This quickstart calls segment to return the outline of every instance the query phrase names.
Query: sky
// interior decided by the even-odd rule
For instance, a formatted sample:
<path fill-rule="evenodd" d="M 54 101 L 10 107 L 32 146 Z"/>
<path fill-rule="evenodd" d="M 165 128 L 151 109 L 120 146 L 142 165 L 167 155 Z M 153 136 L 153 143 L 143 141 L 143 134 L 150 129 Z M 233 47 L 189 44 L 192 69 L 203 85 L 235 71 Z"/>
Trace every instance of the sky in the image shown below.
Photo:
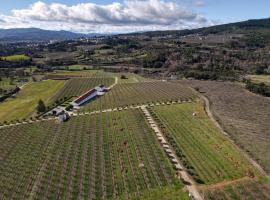
<path fill-rule="evenodd" d="M 6 2 L 1 4 L 0 11 L 0 28 L 27 28 L 32 27 L 53 30 L 66 30 L 75 32 L 92 33 L 119 33 L 158 30 L 164 30 L 187 29 L 202 27 L 225 23 L 241 21 L 252 19 L 269 18 L 270 14 L 269 10 L 270 6 L 270 0 L 175 0 L 43 0 L 39 1 L 35 0 L 1 0 Z"/>

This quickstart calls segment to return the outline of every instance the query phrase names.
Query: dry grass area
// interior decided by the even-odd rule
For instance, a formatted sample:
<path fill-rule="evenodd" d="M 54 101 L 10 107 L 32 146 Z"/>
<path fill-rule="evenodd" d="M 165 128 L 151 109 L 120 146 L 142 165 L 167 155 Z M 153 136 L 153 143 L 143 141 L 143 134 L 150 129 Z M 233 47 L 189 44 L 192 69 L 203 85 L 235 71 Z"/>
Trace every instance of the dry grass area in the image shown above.
<path fill-rule="evenodd" d="M 270 75 L 250 75 L 246 77 L 257 83 L 261 83 L 262 82 L 268 85 L 270 85 Z"/>
<path fill-rule="evenodd" d="M 180 82 L 194 88 L 198 88 L 209 100 L 212 113 L 216 119 L 235 142 L 240 147 L 250 155 L 264 168 L 267 173 L 270 173 L 270 98 L 265 97 L 253 94 L 244 89 L 240 84 L 236 83 L 205 81 L 190 81 L 186 80 Z"/>

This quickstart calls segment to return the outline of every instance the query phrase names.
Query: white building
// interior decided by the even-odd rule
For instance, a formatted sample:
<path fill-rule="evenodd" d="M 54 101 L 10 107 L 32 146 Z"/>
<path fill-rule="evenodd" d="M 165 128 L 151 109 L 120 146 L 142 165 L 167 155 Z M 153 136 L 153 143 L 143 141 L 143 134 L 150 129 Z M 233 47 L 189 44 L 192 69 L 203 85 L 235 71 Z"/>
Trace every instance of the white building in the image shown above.
<path fill-rule="evenodd" d="M 88 91 L 76 99 L 71 103 L 74 107 L 76 107 L 80 106 L 90 100 L 96 97 L 98 94 L 97 95 L 98 91 L 96 89 L 92 89 Z"/>

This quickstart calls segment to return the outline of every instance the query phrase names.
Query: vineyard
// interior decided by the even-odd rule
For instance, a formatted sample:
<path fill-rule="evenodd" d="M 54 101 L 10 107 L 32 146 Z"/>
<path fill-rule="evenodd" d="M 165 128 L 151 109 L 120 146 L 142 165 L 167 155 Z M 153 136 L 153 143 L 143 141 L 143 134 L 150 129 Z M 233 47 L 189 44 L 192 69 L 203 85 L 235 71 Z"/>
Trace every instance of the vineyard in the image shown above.
<path fill-rule="evenodd" d="M 185 104 L 179 104 L 168 106 L 158 106 L 152 108 L 152 115 L 155 116 L 163 131 L 168 141 L 175 150 L 177 155 L 185 167 L 188 172 L 198 184 L 211 184 L 231 180 L 238 179 L 245 176 L 252 177 L 256 176 L 257 172 L 253 167 L 238 151 L 223 134 L 219 131 L 208 117 L 203 109 L 202 101 L 200 102 Z"/>
<path fill-rule="evenodd" d="M 134 83 L 120 84 L 116 85 L 112 90 L 105 95 L 85 106 L 82 110 L 86 111 L 99 110 L 110 108 L 120 107 L 132 105 L 135 105 L 165 101 L 180 100 L 186 101 L 195 98 L 196 95 L 189 88 L 176 84 L 165 82 L 159 82 L 154 82 Z"/>
<path fill-rule="evenodd" d="M 175 172 L 156 138 L 154 133 L 147 124 L 140 109 L 118 112 L 104 113 L 97 115 L 86 115 L 72 118 L 64 124 L 58 124 L 53 121 L 28 124 L 0 129 L 0 163 L 0 192 L 0 199 L 109 199 L 118 197 L 122 199 L 137 199 L 141 197 L 151 199 L 156 199 L 155 197 L 161 197 L 163 192 L 181 199 L 188 199 L 187 194 L 182 191 L 183 185 L 175 176 Z"/>
<path fill-rule="evenodd" d="M 242 181 L 237 183 L 219 187 L 214 188 L 204 191 L 204 198 L 208 200 L 237 200 L 248 199 L 265 200 L 270 199 L 270 185 L 268 182 L 256 180 L 245 180 L 247 181 Z"/>
<path fill-rule="evenodd" d="M 181 81 L 182 84 L 199 89 L 209 99 L 211 110 L 215 118 L 222 126 L 238 146 L 250 155 L 255 160 L 260 164 L 267 173 L 270 173 L 270 151 L 267 149 L 270 149 L 270 122 L 269 124 L 270 118 L 270 98 L 266 98 L 262 96 L 253 94 L 249 92 L 238 83 L 203 81 L 194 80 L 192 81 Z"/>
<path fill-rule="evenodd" d="M 56 70 L 56 72 L 47 74 L 46 78 L 48 79 L 61 78 L 112 78 L 117 77 L 119 80 L 119 84 L 126 83 L 134 83 L 143 82 L 154 81 L 151 79 L 145 78 L 137 74 L 124 72 L 122 73 L 118 73 L 108 72 L 101 70 L 86 70 L 72 71 Z"/>
<path fill-rule="evenodd" d="M 60 100 L 58 99 L 68 98 L 76 96 L 79 96 L 85 92 L 101 84 L 105 85 L 107 87 L 113 84 L 115 80 L 114 78 L 73 78 L 69 80 L 68 80 L 64 86 L 59 90 L 53 98 L 53 101 Z"/>

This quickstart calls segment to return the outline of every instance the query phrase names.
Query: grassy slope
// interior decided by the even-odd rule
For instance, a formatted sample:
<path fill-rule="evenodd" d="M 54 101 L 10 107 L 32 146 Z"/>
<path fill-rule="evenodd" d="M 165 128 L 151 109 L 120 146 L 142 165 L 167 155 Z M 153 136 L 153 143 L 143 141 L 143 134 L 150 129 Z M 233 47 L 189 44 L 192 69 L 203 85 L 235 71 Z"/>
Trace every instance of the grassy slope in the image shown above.
<path fill-rule="evenodd" d="M 256 174 L 256 170 L 248 162 L 248 161 L 241 156 L 238 151 L 215 126 L 211 120 L 208 117 L 203 109 L 202 101 L 198 103 L 196 103 L 177 105 L 156 107 L 153 109 L 165 127 L 165 131 L 174 138 L 178 146 L 183 152 L 185 156 L 183 159 L 188 161 L 189 165 L 193 167 L 195 172 L 198 174 L 201 180 L 208 184 L 221 182 L 227 180 L 234 180 L 243 177 L 252 172 Z M 192 115 L 194 112 L 198 113 L 196 117 Z"/>
<path fill-rule="evenodd" d="M 31 83 L 23 88 L 16 97 L 12 98 L 10 98 L 4 102 L 0 104 L 0 122 L 21 119 L 28 117 L 35 111 L 35 108 L 39 99 L 41 99 L 46 103 L 48 103 L 52 95 L 64 85 L 64 81 L 54 81 L 50 80 L 48 81 L 44 81 L 35 83 Z"/>

